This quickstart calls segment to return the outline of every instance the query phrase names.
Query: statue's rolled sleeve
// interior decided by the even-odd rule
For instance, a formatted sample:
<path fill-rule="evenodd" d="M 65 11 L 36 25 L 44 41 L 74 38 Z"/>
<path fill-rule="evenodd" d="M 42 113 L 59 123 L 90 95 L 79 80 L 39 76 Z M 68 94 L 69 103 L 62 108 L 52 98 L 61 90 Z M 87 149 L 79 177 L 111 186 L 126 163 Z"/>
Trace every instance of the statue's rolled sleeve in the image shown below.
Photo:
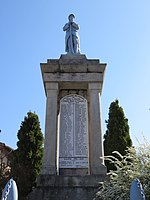
<path fill-rule="evenodd" d="M 69 24 L 67 22 L 63 28 L 63 31 L 65 31 L 69 30 Z"/>
<path fill-rule="evenodd" d="M 78 24 L 74 23 L 72 23 L 72 27 L 76 29 L 77 30 L 79 30 L 79 28 Z"/>

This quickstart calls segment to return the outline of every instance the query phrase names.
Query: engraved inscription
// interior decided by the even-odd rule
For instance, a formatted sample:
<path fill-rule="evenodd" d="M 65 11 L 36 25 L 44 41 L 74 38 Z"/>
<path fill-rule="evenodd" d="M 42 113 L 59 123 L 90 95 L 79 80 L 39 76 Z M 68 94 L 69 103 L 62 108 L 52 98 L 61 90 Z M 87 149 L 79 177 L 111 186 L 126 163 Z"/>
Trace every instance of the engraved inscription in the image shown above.
<path fill-rule="evenodd" d="M 88 126 L 87 105 L 87 101 L 84 97 L 77 95 L 68 95 L 63 98 L 60 102 L 60 121 L 59 142 L 59 167 L 62 168 L 88 168 L 89 164 L 88 153 Z"/>

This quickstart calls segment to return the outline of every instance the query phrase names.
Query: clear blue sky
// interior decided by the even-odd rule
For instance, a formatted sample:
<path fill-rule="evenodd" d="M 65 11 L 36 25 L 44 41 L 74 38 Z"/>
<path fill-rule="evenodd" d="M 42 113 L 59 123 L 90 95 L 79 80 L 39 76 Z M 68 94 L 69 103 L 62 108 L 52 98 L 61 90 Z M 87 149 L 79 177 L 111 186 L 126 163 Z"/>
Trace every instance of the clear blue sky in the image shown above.
<path fill-rule="evenodd" d="M 76 21 L 80 26 L 80 30 L 81 52 L 86 55 L 88 59 L 97 58 L 102 62 L 107 63 L 107 67 L 102 95 L 102 103 L 103 133 L 106 129 L 105 120 L 108 118 L 109 104 L 117 98 L 124 110 L 125 114 L 129 121 L 131 137 L 136 146 L 136 137 L 142 142 L 142 133 L 149 140 L 150 128 L 150 69 L 150 0 L 144 0 L 88 0 L 84 1 L 78 0 L 21 0 L 15 0 L 11 1 L 5 0 L 1 0 L 0 3 L 0 93 L 0 128 L 2 131 L 0 134 L 0 141 L 16 149 L 17 135 L 21 122 L 29 110 L 34 111 L 38 114 L 40 120 L 42 131 L 44 134 L 45 120 L 45 102 L 46 100 L 41 76 L 40 67 L 40 62 L 46 62 L 48 58 L 59 58 L 61 54 L 64 54 L 64 41 L 65 33 L 61 30 L 67 20 L 69 14 L 74 13 L 76 17 Z"/>

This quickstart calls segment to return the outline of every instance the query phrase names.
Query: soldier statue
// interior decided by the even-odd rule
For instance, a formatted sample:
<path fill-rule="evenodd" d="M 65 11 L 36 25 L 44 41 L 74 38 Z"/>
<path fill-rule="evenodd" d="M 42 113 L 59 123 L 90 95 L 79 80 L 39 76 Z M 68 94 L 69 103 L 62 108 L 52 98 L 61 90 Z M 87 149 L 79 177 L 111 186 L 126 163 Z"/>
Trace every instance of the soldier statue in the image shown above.
<path fill-rule="evenodd" d="M 78 32 L 77 32 L 79 29 L 78 23 L 77 25 L 74 21 L 75 16 L 72 14 L 70 14 L 68 18 L 69 22 L 65 24 L 64 28 L 63 26 L 63 31 L 66 31 L 65 44 L 65 50 L 67 53 L 74 54 L 78 54 L 80 53 L 79 40 Z"/>

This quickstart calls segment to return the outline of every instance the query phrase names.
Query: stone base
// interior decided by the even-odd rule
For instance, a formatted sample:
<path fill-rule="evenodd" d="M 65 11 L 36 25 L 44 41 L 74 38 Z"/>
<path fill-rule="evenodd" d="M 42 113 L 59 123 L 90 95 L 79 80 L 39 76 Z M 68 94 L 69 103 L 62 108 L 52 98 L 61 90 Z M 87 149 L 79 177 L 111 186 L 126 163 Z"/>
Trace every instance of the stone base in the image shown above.
<path fill-rule="evenodd" d="M 105 175 L 95 175 L 75 176 L 58 176 L 44 175 L 40 175 L 37 181 L 37 187 L 31 192 L 27 198 L 29 200 L 57 200 L 81 200 L 79 199 L 86 200 L 91 200 L 96 199 L 96 194 L 98 191 L 99 186 L 99 182 L 102 182 L 108 180 L 108 177 Z"/>
<path fill-rule="evenodd" d="M 74 176 L 81 175 L 89 175 L 89 169 L 87 168 L 78 168 L 80 169 L 76 168 L 74 169 L 72 168 L 68 169 L 70 168 L 64 169 L 65 168 L 60 168 L 59 171 L 59 175 L 67 176 L 65 175 L 69 176 L 67 175 L 71 176 L 70 175 Z"/>

